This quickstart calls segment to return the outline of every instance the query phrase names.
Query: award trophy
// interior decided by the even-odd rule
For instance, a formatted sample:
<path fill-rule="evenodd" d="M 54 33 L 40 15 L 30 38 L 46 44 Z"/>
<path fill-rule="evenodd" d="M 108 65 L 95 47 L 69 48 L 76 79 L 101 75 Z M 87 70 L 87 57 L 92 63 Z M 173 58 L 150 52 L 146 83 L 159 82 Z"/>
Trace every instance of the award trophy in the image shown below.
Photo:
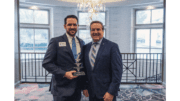
<path fill-rule="evenodd" d="M 80 61 L 79 57 L 80 55 L 79 54 L 81 53 L 79 53 L 77 59 L 76 58 L 76 63 L 75 63 L 77 67 L 73 67 L 78 70 L 76 71 L 78 72 L 76 72 L 72 75 L 77 76 L 85 75 L 85 72 L 81 71 L 80 73 L 80 69 L 84 67 L 79 66 L 82 64 L 78 62 Z"/>

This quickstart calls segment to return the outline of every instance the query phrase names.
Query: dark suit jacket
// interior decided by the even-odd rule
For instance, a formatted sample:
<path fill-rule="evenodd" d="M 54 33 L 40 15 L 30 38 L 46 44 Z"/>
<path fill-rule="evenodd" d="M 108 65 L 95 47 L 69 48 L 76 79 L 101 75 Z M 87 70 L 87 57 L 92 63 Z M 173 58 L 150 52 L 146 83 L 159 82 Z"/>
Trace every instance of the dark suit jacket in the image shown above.
<path fill-rule="evenodd" d="M 74 70 L 73 66 L 74 67 L 76 67 L 75 62 L 75 60 L 71 49 L 66 35 L 65 33 L 64 35 L 57 37 L 51 39 L 47 50 L 43 61 L 42 65 L 48 72 L 53 74 L 52 76 L 51 85 L 50 89 L 52 94 L 55 95 L 62 96 L 60 97 L 67 96 L 71 96 L 75 91 L 75 89 L 78 89 L 78 84 L 79 77 L 74 79 L 70 80 L 65 77 L 62 77 L 65 75 L 66 71 Z M 78 41 L 79 39 L 81 50 L 84 44 L 83 40 L 82 40 L 77 37 Z M 66 42 L 66 46 L 62 47 L 59 46 L 59 42 Z"/>
<path fill-rule="evenodd" d="M 117 92 L 118 92 L 121 81 L 123 67 L 121 55 L 117 44 L 108 40 L 104 38 L 103 38 L 98 52 L 96 56 L 94 68 L 93 71 L 89 60 L 89 54 L 92 43 L 90 43 L 84 46 L 83 48 L 84 54 L 83 52 L 84 57 L 83 66 L 84 64 L 86 75 L 87 73 L 86 77 L 88 84 L 85 84 L 86 87 L 84 88 L 87 88 L 90 95 L 90 97 L 92 97 L 96 95 L 97 98 L 102 99 L 105 93 L 108 92 L 113 95 L 116 96 L 117 96 Z"/>

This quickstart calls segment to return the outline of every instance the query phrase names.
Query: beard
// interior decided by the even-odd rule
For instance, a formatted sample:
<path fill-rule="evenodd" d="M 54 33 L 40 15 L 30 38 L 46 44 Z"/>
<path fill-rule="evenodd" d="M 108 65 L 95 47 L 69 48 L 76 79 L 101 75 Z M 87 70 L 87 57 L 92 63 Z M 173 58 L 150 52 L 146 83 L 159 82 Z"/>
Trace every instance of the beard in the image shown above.
<path fill-rule="evenodd" d="M 68 32 L 66 28 L 67 33 L 71 36 L 75 36 L 75 35 L 77 31 L 76 29 L 69 29 L 69 30 Z M 70 32 L 73 31 L 74 31 L 74 33 Z"/>

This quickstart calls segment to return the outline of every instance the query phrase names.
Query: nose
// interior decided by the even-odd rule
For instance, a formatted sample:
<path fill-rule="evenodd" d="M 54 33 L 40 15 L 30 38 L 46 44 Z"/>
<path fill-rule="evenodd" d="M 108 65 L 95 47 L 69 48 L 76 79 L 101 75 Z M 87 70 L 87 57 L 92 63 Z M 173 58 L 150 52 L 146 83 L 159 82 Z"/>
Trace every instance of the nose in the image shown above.
<path fill-rule="evenodd" d="M 94 33 L 97 33 L 99 31 L 95 30 Z"/>
<path fill-rule="evenodd" d="M 72 24 L 71 28 L 75 28 L 74 24 L 73 26 Z"/>

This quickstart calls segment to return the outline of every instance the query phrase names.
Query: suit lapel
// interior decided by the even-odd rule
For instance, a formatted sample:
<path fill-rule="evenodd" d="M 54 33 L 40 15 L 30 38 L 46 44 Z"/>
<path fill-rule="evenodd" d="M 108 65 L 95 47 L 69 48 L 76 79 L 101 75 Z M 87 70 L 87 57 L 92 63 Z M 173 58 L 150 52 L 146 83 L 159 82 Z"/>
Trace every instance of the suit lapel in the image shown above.
<path fill-rule="evenodd" d="M 91 46 L 91 44 L 92 43 L 88 44 L 86 50 L 85 51 L 85 55 L 87 66 L 88 66 L 90 70 L 92 70 L 91 67 L 90 61 L 89 58 L 89 54 Z"/>
<path fill-rule="evenodd" d="M 104 37 L 102 41 L 99 49 L 96 57 L 94 68 L 93 70 L 97 68 L 96 66 L 101 56 L 101 54 L 102 54 L 105 47 L 105 40 Z"/>
<path fill-rule="evenodd" d="M 67 48 L 68 52 L 69 50 L 70 55 L 74 62 L 75 62 L 75 61 L 72 51 L 70 47 L 69 42 L 67 38 L 66 34 L 64 34 L 63 37 L 66 42 Z"/>

